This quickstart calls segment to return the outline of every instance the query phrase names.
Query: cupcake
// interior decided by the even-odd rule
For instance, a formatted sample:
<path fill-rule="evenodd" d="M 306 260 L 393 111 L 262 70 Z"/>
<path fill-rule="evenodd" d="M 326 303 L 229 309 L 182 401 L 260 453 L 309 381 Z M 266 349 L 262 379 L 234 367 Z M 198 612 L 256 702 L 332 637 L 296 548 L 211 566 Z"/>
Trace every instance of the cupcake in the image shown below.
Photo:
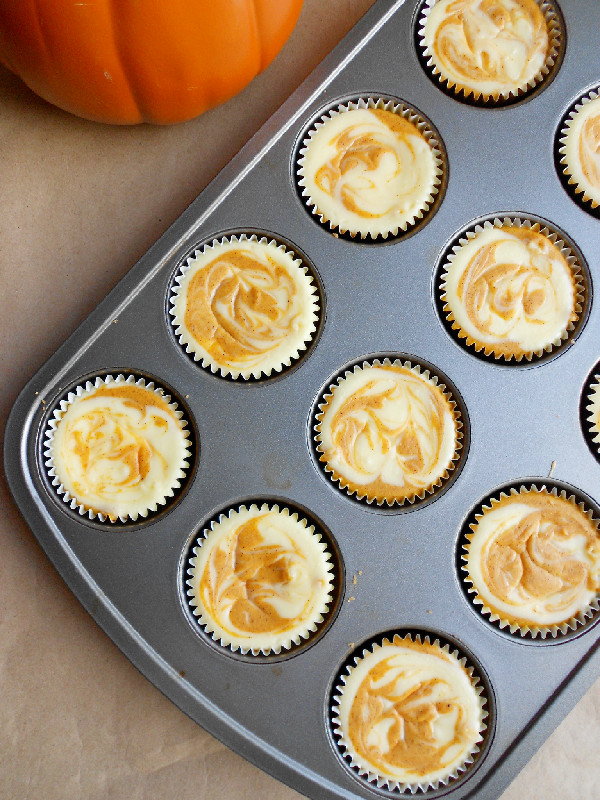
<path fill-rule="evenodd" d="M 552 3 L 535 0 L 496 0 L 492 3 L 481 0 L 426 0 L 420 20 L 419 38 L 421 54 L 427 69 L 446 91 L 462 98 L 475 101 L 499 103 L 508 102 L 527 93 L 541 83 L 553 68 L 558 57 L 562 39 L 560 21 Z"/>
<path fill-rule="evenodd" d="M 466 537 L 463 569 L 472 599 L 481 612 L 502 628 L 509 627 L 511 633 L 545 637 L 549 634 L 555 636 L 581 625 L 599 607 L 600 579 L 600 523 L 582 503 L 555 488 L 521 487 L 492 498 L 482 508 Z"/>
<path fill-rule="evenodd" d="M 307 267 L 288 249 L 272 240 L 241 236 L 216 240 L 193 253 L 178 272 L 171 296 L 171 313 L 176 335 L 184 349 L 214 373 L 243 379 L 258 378 L 282 371 L 300 357 L 315 336 L 320 312 L 317 286 Z"/>
<path fill-rule="evenodd" d="M 559 153 L 561 157 L 560 161 L 564 175 L 576 199 L 592 209 L 597 209 L 600 204 L 600 96 L 597 89 L 583 97 L 577 104 L 566 120 L 561 130 Z"/>
<path fill-rule="evenodd" d="M 320 221 L 339 233 L 375 239 L 396 236 L 419 222 L 430 210 L 440 189 L 444 166 L 441 150 L 430 126 L 420 114 L 405 105 L 382 100 L 361 99 L 338 107 L 320 118 L 303 141 L 298 162 L 298 182 L 305 202 Z"/>
<path fill-rule="evenodd" d="M 497 359 L 512 360 L 532 359 L 557 348 L 568 338 L 581 314 L 584 290 L 579 266 L 564 242 L 546 228 L 526 220 L 496 219 L 477 226 L 466 234 L 452 250 L 443 268 L 441 287 L 444 313 L 453 330 L 471 347 Z"/>
<path fill-rule="evenodd" d="M 358 774 L 379 787 L 402 792 L 435 789 L 454 780 L 471 765 L 480 749 L 486 727 L 485 697 L 478 676 L 457 651 L 428 638 L 396 635 L 363 651 L 341 677 L 335 693 L 333 707 L 333 725 L 341 752 Z"/>
<path fill-rule="evenodd" d="M 586 397 L 586 409 L 589 437 L 595 453 L 600 457 L 600 374 L 596 374 L 592 376 L 589 386 L 589 392 Z"/>
<path fill-rule="evenodd" d="M 172 498 L 179 487 L 189 465 L 190 451 L 190 435 L 181 411 L 164 391 L 140 378 L 109 375 L 103 378 L 99 377 L 71 391 L 55 410 L 46 430 L 45 462 L 51 482 L 62 499 L 81 514 L 104 521 L 134 521 L 139 517 L 145 517 Z"/>
<path fill-rule="evenodd" d="M 408 362 L 386 360 L 367 362 L 348 371 L 327 389 L 316 415 L 315 436 L 317 456 L 326 473 L 345 492 L 369 503 L 394 505 L 414 502 L 439 488 L 455 467 L 462 445 L 461 420 L 454 399 L 437 377 Z"/>
<path fill-rule="evenodd" d="M 219 644 L 253 655 L 275 653 L 292 648 L 311 636 L 322 622 L 332 600 L 333 578 L 333 565 L 325 543 L 312 525 L 285 507 L 266 504 L 243 506 L 223 514 L 206 529 L 193 548 L 189 562 L 187 588 L 188 603 L 199 623 Z"/>

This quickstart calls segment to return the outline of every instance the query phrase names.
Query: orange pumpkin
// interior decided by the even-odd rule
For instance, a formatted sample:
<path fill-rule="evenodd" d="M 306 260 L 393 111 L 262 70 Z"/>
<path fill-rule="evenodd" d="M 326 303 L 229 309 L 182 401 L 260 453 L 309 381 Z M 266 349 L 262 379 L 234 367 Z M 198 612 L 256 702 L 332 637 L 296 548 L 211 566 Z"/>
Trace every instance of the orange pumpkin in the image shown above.
<path fill-rule="evenodd" d="M 190 119 L 235 95 L 272 61 L 291 33 L 300 12 L 303 0 L 0 0 L 0 61 L 21 77 L 32 90 L 50 102 L 77 115 L 102 122 L 129 124 L 143 122 L 168 124 Z"/>

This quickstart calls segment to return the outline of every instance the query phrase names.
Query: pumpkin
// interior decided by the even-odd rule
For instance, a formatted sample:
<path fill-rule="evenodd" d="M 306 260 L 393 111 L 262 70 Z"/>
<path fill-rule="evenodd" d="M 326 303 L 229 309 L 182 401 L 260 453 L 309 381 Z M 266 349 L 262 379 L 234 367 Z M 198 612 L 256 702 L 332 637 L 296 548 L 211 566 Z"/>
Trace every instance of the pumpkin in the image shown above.
<path fill-rule="evenodd" d="M 303 0 L 0 0 L 0 61 L 19 76 L 36 93 L 53 104 L 82 117 L 108 123 L 132 124 L 143 122 L 170 124 L 190 119 L 235 95 L 272 61 L 290 35 L 300 12 Z"/>

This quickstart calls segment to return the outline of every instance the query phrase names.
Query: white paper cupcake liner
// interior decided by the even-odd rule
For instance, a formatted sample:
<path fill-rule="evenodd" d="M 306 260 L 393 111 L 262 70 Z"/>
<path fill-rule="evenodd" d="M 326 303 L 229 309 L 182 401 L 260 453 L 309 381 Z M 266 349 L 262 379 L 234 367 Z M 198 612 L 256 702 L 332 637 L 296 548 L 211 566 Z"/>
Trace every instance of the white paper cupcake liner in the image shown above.
<path fill-rule="evenodd" d="M 321 629 L 334 600 L 334 565 L 326 539 L 310 522 L 298 513 L 276 503 L 263 503 L 259 506 L 255 504 L 236 506 L 212 520 L 197 538 L 187 559 L 184 578 L 184 590 L 190 612 L 203 631 L 215 642 L 221 646 L 244 655 L 259 656 L 277 655 L 289 651 L 310 639 Z M 322 574 L 322 582 L 312 607 L 300 621 L 281 630 L 258 633 L 237 634 L 213 616 L 199 597 L 195 587 L 199 579 L 196 573 L 198 568 L 205 569 L 211 548 L 226 540 L 237 528 L 227 525 L 240 517 L 242 524 L 259 515 L 273 511 L 294 522 L 295 543 L 302 552 L 318 561 L 315 570 Z M 262 587 L 266 596 L 270 593 L 268 587 Z"/>
<path fill-rule="evenodd" d="M 368 784 L 397 794 L 425 792 L 447 786 L 457 780 L 474 765 L 485 743 L 489 724 L 488 699 L 480 677 L 473 666 L 469 664 L 466 657 L 456 648 L 429 635 L 416 633 L 392 634 L 386 636 L 365 648 L 358 648 L 351 664 L 337 677 L 332 696 L 332 704 L 330 710 L 332 727 L 336 743 L 345 765 Z M 369 664 L 365 660 L 377 655 L 384 647 L 401 645 L 407 642 L 438 650 L 458 666 L 465 672 L 474 691 L 474 698 L 479 709 L 479 731 L 476 739 L 463 758 L 450 768 L 447 775 L 433 778 L 425 775 L 418 781 L 408 782 L 393 779 L 391 776 L 379 774 L 368 761 L 357 752 L 345 731 L 340 712 L 340 705 L 349 680 L 356 669 Z"/>
<path fill-rule="evenodd" d="M 590 102 L 597 100 L 600 96 L 600 88 L 596 88 L 581 96 L 572 109 L 563 120 L 560 126 L 558 142 L 558 155 L 563 176 L 563 182 L 571 197 L 585 210 L 600 213 L 600 188 L 595 192 L 591 192 L 589 187 L 575 174 L 579 171 L 577 165 L 570 164 L 567 143 L 572 127 L 577 125 L 578 116 Z"/>
<path fill-rule="evenodd" d="M 346 370 L 328 386 L 317 405 L 313 422 L 315 455 L 322 470 L 337 488 L 345 494 L 369 505 L 393 507 L 409 506 L 421 501 L 436 493 L 446 484 L 457 467 L 462 455 L 464 434 L 462 414 L 454 396 L 436 374 L 412 361 L 386 357 L 366 360 Z M 352 488 L 350 481 L 330 466 L 327 460 L 321 440 L 321 428 L 324 412 L 334 396 L 336 388 L 349 376 L 366 368 L 396 366 L 409 370 L 440 391 L 450 407 L 455 428 L 455 448 L 452 458 L 437 479 L 428 486 L 416 491 L 408 497 L 391 499 L 369 493 L 366 487 Z"/>
<path fill-rule="evenodd" d="M 425 70 L 446 93 L 468 103 L 476 105 L 499 106 L 524 98 L 539 88 L 551 78 L 561 62 L 564 48 L 565 36 L 563 28 L 562 18 L 555 3 L 548 0 L 535 0 L 541 11 L 546 23 L 549 43 L 545 61 L 541 69 L 527 81 L 497 92 L 485 92 L 473 87 L 456 83 L 453 78 L 444 75 L 436 63 L 435 56 L 426 43 L 425 27 L 430 11 L 439 0 L 424 0 L 417 22 L 417 46 L 420 58 Z"/>
<path fill-rule="evenodd" d="M 589 427 L 588 438 L 590 445 L 598 457 L 600 457 L 600 371 L 591 378 L 589 385 L 589 389 L 586 395 L 586 404 L 587 422 Z"/>
<path fill-rule="evenodd" d="M 427 120 L 413 108 L 402 102 L 366 96 L 357 100 L 338 105 L 322 115 L 310 128 L 301 145 L 297 161 L 297 181 L 302 197 L 309 211 L 326 227 L 336 235 L 346 235 L 352 238 L 369 239 L 375 241 L 382 241 L 402 235 L 421 223 L 432 211 L 439 197 L 447 169 L 445 156 L 440 144 L 438 135 Z M 305 176 L 306 155 L 314 136 L 326 124 L 340 115 L 356 109 L 380 109 L 394 113 L 411 123 L 424 138 L 430 148 L 433 159 L 433 171 L 431 183 L 421 205 L 397 224 L 390 224 L 384 220 L 378 221 L 375 216 L 362 226 L 347 224 L 325 214 L 319 207 L 318 202 L 312 195 Z"/>
<path fill-rule="evenodd" d="M 581 263 L 569 245 L 554 231 L 536 221 L 523 217 L 494 217 L 469 229 L 462 234 L 447 256 L 441 268 L 440 277 L 440 299 L 442 303 L 442 310 L 449 329 L 460 344 L 488 357 L 491 361 L 504 361 L 508 363 L 530 362 L 536 358 L 541 358 L 556 351 L 572 339 L 573 334 L 581 319 L 586 302 L 586 284 Z M 446 290 L 449 270 L 456 255 L 461 249 L 483 231 L 494 227 L 500 229 L 508 226 L 529 229 L 546 237 L 560 252 L 570 267 L 574 293 L 573 314 L 567 325 L 559 335 L 542 347 L 526 352 L 517 354 L 498 352 L 502 343 L 488 343 L 476 340 L 464 330 L 456 319 L 448 301 Z"/>
<path fill-rule="evenodd" d="M 273 239 L 251 235 L 240 234 L 213 240 L 190 255 L 178 271 L 172 285 L 169 299 L 170 313 L 175 334 L 181 347 L 204 368 L 215 374 L 234 379 L 247 380 L 265 378 L 289 369 L 307 350 L 315 339 L 321 312 L 319 295 L 316 281 L 306 265 L 290 250 Z M 238 332 L 246 339 L 248 355 L 236 365 L 235 360 L 216 356 L 194 337 L 184 322 L 187 285 L 197 270 L 233 249 L 256 249 L 260 247 L 261 253 L 270 253 L 271 257 L 293 280 L 295 288 L 300 294 L 299 302 L 306 308 L 291 321 L 291 329 L 276 332 L 278 342 L 274 347 L 262 349 L 253 345 L 252 338 L 258 335 L 255 331 L 244 329 Z M 250 293 L 260 285 L 260 279 L 249 277 Z M 265 313 L 254 314 L 261 324 L 265 324 Z M 253 313 L 251 308 L 246 316 L 250 319 Z M 273 298 L 279 290 L 271 287 L 266 289 L 273 288 Z M 250 354 L 253 347 L 255 352 Z"/>
<path fill-rule="evenodd" d="M 475 532 L 477 523 L 485 514 L 493 509 L 502 499 L 532 493 L 547 494 L 568 501 L 598 527 L 600 541 L 600 520 L 596 519 L 591 509 L 573 495 L 552 486 L 540 485 L 522 485 L 489 497 L 475 515 L 475 522 L 470 524 L 472 533 L 466 533 L 463 537 L 461 559 L 463 563 L 461 567 L 462 579 L 466 587 L 471 602 L 479 613 L 501 629 L 523 638 L 527 637 L 544 639 L 548 637 L 555 638 L 575 630 L 587 624 L 600 610 L 600 591 L 590 603 L 584 605 L 578 612 L 562 622 L 550 625 L 537 624 L 520 619 L 509 619 L 496 609 L 491 608 L 480 594 L 471 576 L 467 565 L 470 546 Z"/>
<path fill-rule="evenodd" d="M 48 422 L 44 435 L 44 462 L 48 478 L 58 497 L 71 509 L 81 515 L 100 522 L 134 522 L 140 518 L 145 518 L 170 502 L 175 496 L 185 478 L 190 462 L 192 445 L 187 421 L 181 408 L 162 388 L 133 375 L 119 374 L 115 376 L 109 375 L 88 380 L 71 391 L 67 395 L 57 406 Z M 133 385 L 154 393 L 165 402 L 175 418 L 180 421 L 181 447 L 181 458 L 173 470 L 172 482 L 166 491 L 162 492 L 149 502 L 143 502 L 125 512 L 117 513 L 90 507 L 66 489 L 55 467 L 54 458 L 54 437 L 61 420 L 71 404 L 92 394 L 101 387 L 117 387 Z"/>

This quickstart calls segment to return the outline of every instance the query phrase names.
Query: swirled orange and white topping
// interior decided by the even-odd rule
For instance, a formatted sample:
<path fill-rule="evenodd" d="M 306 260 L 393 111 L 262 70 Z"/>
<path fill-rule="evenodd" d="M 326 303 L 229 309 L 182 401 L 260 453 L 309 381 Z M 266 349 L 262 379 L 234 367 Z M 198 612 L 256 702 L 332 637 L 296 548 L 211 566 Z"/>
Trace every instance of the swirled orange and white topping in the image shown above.
<path fill-rule="evenodd" d="M 438 385 L 414 368 L 393 364 L 365 365 L 342 377 L 333 387 L 318 418 L 317 439 L 320 458 L 333 479 L 339 481 L 341 487 L 370 501 L 393 503 L 421 498 L 441 481 L 453 467 L 459 445 L 457 414 L 452 403 Z"/>
<path fill-rule="evenodd" d="M 465 567 L 484 608 L 499 618 L 519 627 L 551 627 L 565 623 L 589 607 L 600 591 L 600 533 L 597 523 L 570 500 L 545 491 L 523 490 L 493 502 L 472 527 L 473 533 L 468 535 L 468 554 Z"/>
<path fill-rule="evenodd" d="M 540 79 L 540 73 L 546 64 L 550 47 L 548 26 L 536 0 L 437 0 L 428 12 L 423 30 L 423 43 L 436 69 L 449 86 L 478 97 L 493 98 L 505 97 L 526 89 Z"/>
<path fill-rule="evenodd" d="M 176 410 L 158 392 L 135 383 L 105 381 L 71 398 L 53 423 L 54 429 L 50 440 L 48 464 L 68 496 L 84 509 L 107 517 L 111 520 L 142 517 L 165 501 L 180 484 L 189 451 L 188 435 Z"/>
<path fill-rule="evenodd" d="M 186 263 L 172 298 L 172 313 L 180 341 L 195 358 L 216 371 L 235 377 L 258 377 L 280 370 L 305 350 L 316 329 L 318 302 L 316 287 L 301 261 L 282 246 L 264 239 L 232 237 L 198 251 Z"/>
<path fill-rule="evenodd" d="M 332 566 L 324 544 L 311 526 L 287 509 L 265 505 L 231 511 L 215 523 L 195 551 L 189 584 L 190 601 L 206 630 L 223 644 L 247 652 L 278 652 L 300 642 L 321 622 L 329 604 L 332 584 Z"/>
<path fill-rule="evenodd" d="M 591 98 L 586 98 L 568 121 L 561 151 L 564 155 L 562 161 L 565 167 L 565 172 L 569 175 L 571 182 L 575 184 L 575 190 L 583 192 L 584 199 L 591 201 L 593 207 L 600 205 L 600 98 L 594 92 Z"/>
<path fill-rule="evenodd" d="M 482 698 L 463 662 L 438 644 L 414 641 L 409 638 L 395 637 L 392 643 L 386 641 L 371 652 L 365 652 L 347 676 L 338 701 L 339 728 L 343 745 L 357 767 L 373 776 L 386 779 L 394 785 L 429 786 L 453 776 L 472 759 L 482 738 L 483 722 Z"/>
<path fill-rule="evenodd" d="M 443 285 L 443 297 L 454 324 L 469 343 L 493 356 L 518 359 L 538 353 L 560 343 L 571 323 L 578 318 L 576 290 L 571 267 L 561 250 L 546 236 L 528 227 L 509 225 L 498 227 L 487 224 L 453 252 L 446 270 Z"/>
<path fill-rule="evenodd" d="M 366 236 L 395 235 L 419 219 L 432 202 L 438 186 L 441 160 L 417 125 L 400 114 L 386 108 L 365 106 L 342 108 L 328 117 L 311 132 L 299 163 L 300 181 L 309 204 L 324 221 L 344 232 Z"/>

